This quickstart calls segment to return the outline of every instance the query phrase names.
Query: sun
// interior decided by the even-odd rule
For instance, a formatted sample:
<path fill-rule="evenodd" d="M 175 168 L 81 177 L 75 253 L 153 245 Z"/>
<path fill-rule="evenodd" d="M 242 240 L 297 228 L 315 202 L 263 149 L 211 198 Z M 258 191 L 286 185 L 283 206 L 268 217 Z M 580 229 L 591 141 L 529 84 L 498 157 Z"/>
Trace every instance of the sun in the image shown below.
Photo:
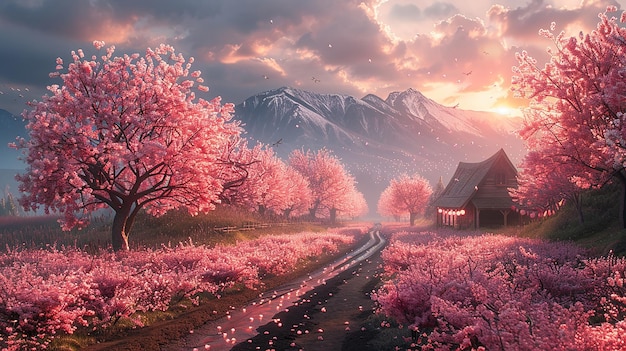
<path fill-rule="evenodd" d="M 491 109 L 492 112 L 505 116 L 520 116 L 522 112 L 518 109 L 500 105 L 495 107 Z"/>

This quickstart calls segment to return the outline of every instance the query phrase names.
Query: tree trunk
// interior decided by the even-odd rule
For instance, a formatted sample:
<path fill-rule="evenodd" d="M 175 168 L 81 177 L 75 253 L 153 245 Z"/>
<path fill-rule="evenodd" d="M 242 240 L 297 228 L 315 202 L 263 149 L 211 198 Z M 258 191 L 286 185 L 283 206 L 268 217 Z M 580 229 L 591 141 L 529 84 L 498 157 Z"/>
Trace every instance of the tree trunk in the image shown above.
<path fill-rule="evenodd" d="M 578 214 L 579 224 L 584 224 L 584 217 L 582 207 L 582 193 L 577 193 L 579 194 L 575 194 L 572 196 L 577 213 Z M 622 207 L 623 205 L 623 200 L 622 202 Z"/>
<path fill-rule="evenodd" d="M 283 213 L 283 216 L 288 219 L 289 218 L 292 211 L 292 209 L 290 208 L 286 209 L 285 209 Z"/>
<path fill-rule="evenodd" d="M 319 206 L 318 204 L 314 204 L 313 207 L 309 208 L 309 214 L 311 222 L 316 220 L 316 216 L 317 210 Z"/>
<path fill-rule="evenodd" d="M 415 222 L 417 216 L 417 213 L 413 212 L 410 212 L 410 226 L 412 226 L 416 223 Z"/>
<path fill-rule="evenodd" d="M 130 214 L 130 211 L 122 209 L 117 211 L 116 212 L 113 220 L 112 231 L 112 247 L 114 251 L 129 251 L 128 236 L 128 232 L 130 228 L 127 228 L 127 225 Z"/>
<path fill-rule="evenodd" d="M 317 212 L 320 206 L 320 202 L 321 201 L 317 200 L 312 204 L 312 206 L 313 207 L 309 208 L 310 219 L 311 221 L 315 221 Z"/>
<path fill-rule="evenodd" d="M 336 222 L 337 213 L 337 209 L 333 208 L 331 208 L 330 211 L 330 222 L 331 224 L 335 224 Z"/>

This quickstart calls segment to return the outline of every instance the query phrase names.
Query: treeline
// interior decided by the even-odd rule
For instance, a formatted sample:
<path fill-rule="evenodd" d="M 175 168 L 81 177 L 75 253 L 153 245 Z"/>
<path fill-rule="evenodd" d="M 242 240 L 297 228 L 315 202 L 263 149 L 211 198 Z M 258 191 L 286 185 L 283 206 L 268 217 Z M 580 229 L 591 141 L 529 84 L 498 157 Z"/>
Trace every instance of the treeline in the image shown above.
<path fill-rule="evenodd" d="M 23 215 L 23 211 L 19 205 L 17 200 L 11 193 L 7 193 L 4 197 L 0 199 L 0 216 L 18 216 Z"/>

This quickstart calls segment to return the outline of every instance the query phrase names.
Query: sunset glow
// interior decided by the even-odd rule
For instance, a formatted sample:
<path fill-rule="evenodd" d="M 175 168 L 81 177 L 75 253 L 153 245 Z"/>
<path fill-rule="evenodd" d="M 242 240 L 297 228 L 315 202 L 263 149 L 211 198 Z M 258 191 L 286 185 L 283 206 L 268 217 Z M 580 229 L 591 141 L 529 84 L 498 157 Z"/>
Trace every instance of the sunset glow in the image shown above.
<path fill-rule="evenodd" d="M 517 108 L 513 108 L 505 106 L 499 106 L 492 109 L 491 110 L 491 111 L 504 116 L 510 116 L 508 117 L 515 116 L 521 116 L 521 110 Z"/>

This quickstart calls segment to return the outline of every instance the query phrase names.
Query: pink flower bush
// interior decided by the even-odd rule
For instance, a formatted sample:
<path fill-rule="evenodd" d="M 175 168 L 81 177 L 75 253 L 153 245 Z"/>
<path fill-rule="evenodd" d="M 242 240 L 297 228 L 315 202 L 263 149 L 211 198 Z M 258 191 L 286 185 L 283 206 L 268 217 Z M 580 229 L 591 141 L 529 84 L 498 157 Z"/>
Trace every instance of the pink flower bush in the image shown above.
<path fill-rule="evenodd" d="M 572 244 L 562 243 L 550 243 L 538 240 L 492 235 L 469 237 L 444 237 L 429 233 L 419 233 L 415 239 L 427 237 L 430 241 L 417 244 L 408 243 L 406 234 L 400 236 L 403 241 L 394 240 L 382 254 L 388 279 L 373 297 L 379 303 L 380 311 L 425 336 L 416 342 L 425 350 L 474 350 L 482 347 L 488 350 L 615 350 L 626 348 L 626 343 L 623 337 L 626 295 L 623 278 L 626 271 L 626 260 L 613 257 L 588 258 L 584 250 Z"/>
<path fill-rule="evenodd" d="M 173 302 L 188 298 L 196 303 L 198 292 L 217 294 L 226 288 L 240 283 L 252 289 L 260 284 L 262 276 L 267 274 L 278 275 L 288 273 L 302 260 L 337 251 L 340 245 L 354 243 L 354 235 L 329 232 L 267 236 L 235 245 L 208 247 L 184 242 L 175 247 L 165 246 L 159 249 L 143 249 L 117 253 L 102 251 L 94 255 L 75 248 L 21 249 L 0 253 L 0 348 L 4 350 L 40 349 L 48 346 L 50 341 L 59 333 L 72 334 L 80 327 L 105 328 L 115 323 L 121 318 L 129 318 L 140 326 L 141 322 L 136 312 L 167 310 Z"/>

